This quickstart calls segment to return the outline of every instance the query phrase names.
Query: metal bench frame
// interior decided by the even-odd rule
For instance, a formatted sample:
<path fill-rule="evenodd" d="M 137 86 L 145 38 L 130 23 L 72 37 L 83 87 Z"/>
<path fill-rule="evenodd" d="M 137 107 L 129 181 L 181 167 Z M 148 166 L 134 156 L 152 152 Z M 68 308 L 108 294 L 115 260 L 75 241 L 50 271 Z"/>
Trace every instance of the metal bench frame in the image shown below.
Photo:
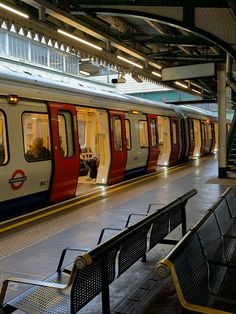
<path fill-rule="evenodd" d="M 157 270 L 161 277 L 167 277 L 171 274 L 181 306 L 185 309 L 185 313 L 192 312 L 217 314 L 236 313 L 236 238 L 232 233 L 232 227 L 236 221 L 229 211 L 230 205 L 226 200 L 229 195 L 232 202 L 236 198 L 233 190 L 230 187 L 211 207 L 204 216 L 188 233 L 170 253 L 157 266 Z"/>
<path fill-rule="evenodd" d="M 146 260 L 146 253 L 159 243 L 175 245 L 180 240 L 174 240 L 166 238 L 169 233 L 180 225 L 182 225 L 182 236 L 187 232 L 186 227 L 186 211 L 185 206 L 189 199 L 197 193 L 197 190 L 193 189 L 170 203 L 159 210 L 147 216 L 135 224 L 126 228 L 111 238 L 91 249 L 76 257 L 71 270 L 62 267 L 66 253 L 71 250 L 82 250 L 69 248 L 63 250 L 60 258 L 56 273 L 44 281 L 39 281 L 16 278 L 10 278 L 4 281 L 0 297 L 1 302 L 0 309 L 3 313 L 11 313 L 18 309 L 30 314 L 30 308 L 32 303 L 36 306 L 37 302 L 41 302 L 39 305 L 40 310 L 36 313 L 50 314 L 54 313 L 56 314 L 65 312 L 76 313 L 101 292 L 102 298 L 102 312 L 106 314 L 110 313 L 109 285 L 136 262 L 141 259 Z M 4 300 L 9 281 L 34 285 L 34 287 L 29 289 L 4 305 Z M 56 294 L 60 294 L 60 301 L 57 306 L 56 300 L 47 305 L 42 298 L 42 294 L 48 295 L 52 290 L 55 295 L 56 288 Z M 61 308 L 64 294 L 59 291 L 65 291 L 65 301 L 70 299 L 67 310 Z M 62 280 L 62 275 L 67 278 Z M 38 290 L 41 295 L 36 295 Z"/>

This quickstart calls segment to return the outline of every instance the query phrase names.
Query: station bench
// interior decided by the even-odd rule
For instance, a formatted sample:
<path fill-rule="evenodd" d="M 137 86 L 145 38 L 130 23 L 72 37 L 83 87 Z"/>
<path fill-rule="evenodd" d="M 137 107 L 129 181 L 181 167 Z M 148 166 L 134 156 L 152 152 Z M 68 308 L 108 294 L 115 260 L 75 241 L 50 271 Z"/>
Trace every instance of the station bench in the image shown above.
<path fill-rule="evenodd" d="M 68 248 L 62 251 L 56 273 L 42 281 L 10 277 L 3 282 L 2 289 L 0 295 L 0 313 L 12 313 L 18 309 L 26 313 L 48 314 L 71 313 L 76 313 L 92 300 L 96 296 L 101 292 L 102 300 L 102 312 L 106 314 L 110 313 L 109 285 L 117 278 L 136 262 L 141 259 L 146 260 L 146 253 L 159 243 L 170 244 L 176 244 L 180 240 L 167 239 L 168 234 L 178 226 L 182 224 L 182 236 L 187 233 L 186 226 L 186 211 L 185 206 L 189 199 L 198 192 L 194 189 L 181 196 L 162 208 L 147 216 L 135 224 L 128 227 L 109 239 L 90 250 L 79 255 L 75 259 L 71 267 L 63 267 L 65 255 L 70 251 L 81 251 L 81 249 Z M 5 297 L 9 282 L 14 282 L 31 285 L 33 286 L 27 290 L 8 302 L 4 303 Z"/>
<path fill-rule="evenodd" d="M 234 232 L 236 220 L 236 197 L 232 188 L 228 188 L 210 208 L 199 222 L 194 226 L 189 231 L 172 251 L 168 254 L 166 258 L 159 262 L 156 267 L 157 271 L 161 277 L 167 277 L 171 274 L 180 303 L 185 313 L 206 313 L 217 314 L 236 313 L 236 233 Z"/>

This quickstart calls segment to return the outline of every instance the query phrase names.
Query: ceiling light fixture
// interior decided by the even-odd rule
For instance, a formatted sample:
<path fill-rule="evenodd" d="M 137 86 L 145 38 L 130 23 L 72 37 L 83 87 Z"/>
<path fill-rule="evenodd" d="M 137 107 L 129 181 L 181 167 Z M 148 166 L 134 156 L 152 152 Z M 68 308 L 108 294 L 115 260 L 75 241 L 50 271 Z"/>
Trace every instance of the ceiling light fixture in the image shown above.
<path fill-rule="evenodd" d="M 175 82 L 175 84 L 182 87 L 186 89 L 188 88 L 188 86 L 179 82 Z"/>
<path fill-rule="evenodd" d="M 162 66 L 154 62 L 150 61 L 148 61 L 149 65 L 150 65 L 160 70 L 162 69 Z"/>
<path fill-rule="evenodd" d="M 154 71 L 152 71 L 152 74 L 156 76 L 161 77 L 161 74 Z"/>
<path fill-rule="evenodd" d="M 192 91 L 199 94 L 203 94 L 201 92 L 197 90 L 192 88 Z"/>
<path fill-rule="evenodd" d="M 58 29 L 58 33 L 62 34 L 70 38 L 80 42 L 93 48 L 98 50 L 102 50 L 102 48 L 89 42 L 78 37 L 66 32 L 62 30 Z"/>
<path fill-rule="evenodd" d="M 28 15 L 23 13 L 19 11 L 4 4 L 0 3 L 0 8 L 2 8 L 11 12 L 27 19 L 30 17 Z"/>
<path fill-rule="evenodd" d="M 124 61 L 137 67 L 142 69 L 144 67 L 130 60 L 120 56 L 117 56 L 117 58 Z"/>
<path fill-rule="evenodd" d="M 82 70 L 80 70 L 79 73 L 81 74 L 88 75 L 86 76 L 90 75 L 90 73 Z"/>

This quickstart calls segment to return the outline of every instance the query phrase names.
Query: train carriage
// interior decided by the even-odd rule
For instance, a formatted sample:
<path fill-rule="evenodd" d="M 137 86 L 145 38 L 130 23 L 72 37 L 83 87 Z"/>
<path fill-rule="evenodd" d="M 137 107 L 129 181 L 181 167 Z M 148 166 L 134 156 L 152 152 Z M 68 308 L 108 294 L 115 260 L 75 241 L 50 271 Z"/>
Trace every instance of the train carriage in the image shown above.
<path fill-rule="evenodd" d="M 82 188 L 82 184 L 104 184 L 111 185 L 137 176 L 156 171 L 157 166 L 171 166 L 197 156 L 211 153 L 214 149 L 217 136 L 217 119 L 212 115 L 182 106 L 176 107 L 169 104 L 157 103 L 124 95 L 120 95 L 113 91 L 98 89 L 80 84 L 74 86 L 61 82 L 53 82 L 49 80 L 24 74 L 11 73 L 5 72 L 0 79 L 1 86 L 0 107 L 0 183 L 1 187 L 0 202 L 0 220 L 15 215 L 19 215 L 46 205 L 53 204 L 74 197 Z M 88 166 L 89 171 L 81 171 L 84 163 Z"/>

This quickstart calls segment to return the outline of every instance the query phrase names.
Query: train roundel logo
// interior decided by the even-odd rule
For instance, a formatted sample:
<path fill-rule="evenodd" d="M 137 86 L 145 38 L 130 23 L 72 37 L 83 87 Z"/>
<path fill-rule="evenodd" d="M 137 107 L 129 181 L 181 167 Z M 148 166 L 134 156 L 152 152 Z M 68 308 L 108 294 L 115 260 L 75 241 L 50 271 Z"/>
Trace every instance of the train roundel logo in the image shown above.
<path fill-rule="evenodd" d="M 17 190 L 21 188 L 24 183 L 27 179 L 27 178 L 24 171 L 20 169 L 18 169 L 14 171 L 10 179 L 9 178 L 9 183 L 11 187 L 13 190 Z"/>

